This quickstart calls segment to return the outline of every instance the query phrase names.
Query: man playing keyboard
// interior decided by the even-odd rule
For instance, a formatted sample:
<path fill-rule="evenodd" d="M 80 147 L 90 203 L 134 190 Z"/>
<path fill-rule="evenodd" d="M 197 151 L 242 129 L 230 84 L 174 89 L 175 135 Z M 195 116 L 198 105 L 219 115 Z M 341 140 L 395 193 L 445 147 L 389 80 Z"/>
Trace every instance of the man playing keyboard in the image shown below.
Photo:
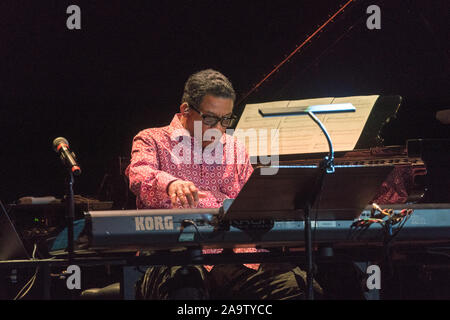
<path fill-rule="evenodd" d="M 235 93 L 231 83 L 225 76 L 215 70 L 207 69 L 191 75 L 186 82 L 179 111 L 168 126 L 143 130 L 136 135 L 133 141 L 131 162 L 126 171 L 130 182 L 130 188 L 136 196 L 137 209 L 186 208 L 220 208 L 225 198 L 235 198 L 253 172 L 245 147 L 225 132 L 235 118 L 233 111 Z M 303 299 L 306 274 L 299 267 L 289 264 L 281 264 L 219 265 L 214 266 L 170 267 L 160 266 L 150 267 L 146 272 L 138 288 L 138 296 L 145 299 Z M 321 288 L 315 283 L 316 293 L 321 294 Z M 246 249 L 235 249 L 236 253 Z M 251 248 L 247 251 L 257 251 Z"/>

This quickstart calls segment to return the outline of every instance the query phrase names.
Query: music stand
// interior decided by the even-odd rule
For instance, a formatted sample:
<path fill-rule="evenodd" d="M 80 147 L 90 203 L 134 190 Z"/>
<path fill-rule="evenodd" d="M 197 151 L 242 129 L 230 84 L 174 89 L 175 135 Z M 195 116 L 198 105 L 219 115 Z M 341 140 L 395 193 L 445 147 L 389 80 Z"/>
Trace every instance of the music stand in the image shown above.
<path fill-rule="evenodd" d="M 295 194 L 293 198 L 289 199 L 288 203 L 291 207 L 291 211 L 298 212 L 303 208 L 303 214 L 305 230 L 305 248 L 307 264 L 307 299 L 313 299 L 313 278 L 312 271 L 313 267 L 311 231 L 311 209 L 321 198 L 327 174 L 336 174 L 336 169 L 334 162 L 334 148 L 330 136 L 321 121 L 316 117 L 315 113 L 332 113 L 355 112 L 356 108 L 350 103 L 330 105 L 319 105 L 284 109 L 262 108 L 258 110 L 259 114 L 263 117 L 280 117 L 302 115 L 308 115 L 321 129 L 327 140 L 329 152 L 318 165 L 306 167 L 296 166 L 286 166 L 292 169 L 296 167 L 299 169 L 308 170 L 305 174 L 300 176 L 300 182 L 294 185 Z M 341 179 L 331 179 L 336 182 L 330 199 L 340 200 L 340 197 L 335 195 L 340 191 L 345 190 L 344 195 L 349 194 L 347 188 L 347 184 L 339 185 Z M 330 202 L 324 202 L 331 208 L 341 208 L 332 201 Z M 290 192 L 285 188 L 283 193 L 279 193 L 280 199 L 285 197 L 285 192 Z M 364 190 L 363 185 L 360 185 L 362 190 Z M 316 220 L 321 218 L 317 217 Z"/>
<path fill-rule="evenodd" d="M 229 208 L 220 215 L 220 219 L 228 221 L 233 220 L 271 219 L 278 220 L 303 220 L 305 205 L 310 198 L 315 180 L 320 170 L 318 165 L 304 166 L 298 165 L 290 166 L 271 166 L 279 169 L 275 175 L 261 175 L 262 166 L 256 168 L 240 192 L 236 199 L 234 199 Z M 335 173 L 325 175 L 319 197 L 310 207 L 314 210 L 315 220 L 352 220 L 358 217 L 373 198 L 381 184 L 393 169 L 392 165 L 375 165 L 335 165 Z"/>
<path fill-rule="evenodd" d="M 323 169 L 319 165 L 315 166 L 280 166 L 277 175 L 261 175 L 261 167 L 255 170 L 237 197 L 230 206 L 218 219 L 225 220 L 268 219 L 281 220 L 285 219 L 292 220 L 304 220 L 305 232 L 305 248 L 307 268 L 307 299 L 313 299 L 313 268 L 311 226 L 311 214 L 314 208 L 320 208 L 314 211 L 315 220 L 342 220 L 353 219 L 359 216 L 375 194 L 377 190 L 393 168 L 393 166 L 355 166 L 335 165 L 333 174 L 323 174 Z"/>

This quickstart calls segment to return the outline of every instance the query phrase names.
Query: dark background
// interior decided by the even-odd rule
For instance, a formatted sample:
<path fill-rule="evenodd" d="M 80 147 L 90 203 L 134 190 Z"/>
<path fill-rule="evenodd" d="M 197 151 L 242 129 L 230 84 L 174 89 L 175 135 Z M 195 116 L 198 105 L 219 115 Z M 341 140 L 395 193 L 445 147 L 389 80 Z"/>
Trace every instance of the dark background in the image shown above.
<path fill-rule="evenodd" d="M 75 193 L 90 196 L 96 196 L 102 178 L 119 156 L 129 156 L 133 136 L 144 128 L 167 125 L 179 107 L 184 82 L 191 73 L 207 68 L 215 68 L 231 78 L 240 100 L 258 82 L 346 2 L 342 0 L 290 1 L 68 1 L 16 1 L 0 1 L 0 141 L 1 153 L 0 198 L 9 203 L 23 196 L 63 195 L 65 171 L 50 145 L 55 137 L 62 136 L 68 139 L 82 166 L 83 174 L 76 180 Z M 434 120 L 435 111 L 450 107 L 449 84 L 449 0 L 423 0 L 369 1 L 359 0 L 352 4 L 275 74 L 236 108 L 238 115 L 246 103 L 280 100 L 375 94 L 385 95 L 400 94 L 404 100 L 396 121 L 386 131 L 386 145 L 403 144 L 407 138 L 449 137 L 449 129 Z M 66 9 L 72 3 L 81 7 L 81 30 L 67 30 L 66 25 Z M 366 8 L 373 3 L 381 7 L 381 30 L 368 30 Z"/>

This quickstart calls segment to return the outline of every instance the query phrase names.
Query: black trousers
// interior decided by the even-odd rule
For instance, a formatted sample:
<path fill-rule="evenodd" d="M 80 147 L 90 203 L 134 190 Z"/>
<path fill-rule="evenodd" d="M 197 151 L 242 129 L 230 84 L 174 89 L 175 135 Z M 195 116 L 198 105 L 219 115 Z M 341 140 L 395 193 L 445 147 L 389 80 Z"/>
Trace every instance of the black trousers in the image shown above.
<path fill-rule="evenodd" d="M 297 266 L 287 263 L 272 263 L 270 264 L 261 264 L 258 270 L 251 269 L 241 265 L 230 264 L 222 265 L 217 265 L 209 272 L 202 266 L 189 266 L 185 267 L 177 266 L 170 267 L 162 266 L 150 267 L 136 287 L 137 299 L 165 300 L 170 299 L 194 299 L 231 300 L 296 300 L 305 299 L 306 285 L 306 273 Z M 323 291 L 318 283 L 314 281 L 315 298 L 320 299 L 323 295 Z M 183 296 L 177 295 L 177 292 L 183 292 Z"/>

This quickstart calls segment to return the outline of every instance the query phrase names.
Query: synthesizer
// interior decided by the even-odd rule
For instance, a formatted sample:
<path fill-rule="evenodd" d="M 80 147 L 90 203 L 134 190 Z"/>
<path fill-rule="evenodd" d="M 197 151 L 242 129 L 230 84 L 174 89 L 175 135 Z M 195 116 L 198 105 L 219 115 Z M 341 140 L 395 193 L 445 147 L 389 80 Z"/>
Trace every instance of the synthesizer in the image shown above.
<path fill-rule="evenodd" d="M 259 220 L 244 220 L 222 221 L 218 219 L 221 208 L 217 209 L 179 209 L 90 211 L 85 213 L 82 233 L 87 240 L 86 248 L 95 251 L 123 251 L 153 249 L 166 249 L 196 247 L 209 248 L 243 247 L 252 246 L 263 247 L 286 246 L 302 246 L 304 242 L 304 222 L 299 220 L 295 221 Z M 450 244 L 450 204 L 422 204 L 420 205 L 389 205 L 394 210 L 411 209 L 411 213 L 403 222 L 392 226 L 391 234 L 395 234 L 395 243 L 439 243 Z M 357 245 L 380 244 L 386 235 L 384 228 L 380 222 L 362 226 L 357 222 L 371 217 L 371 208 L 367 207 L 357 220 L 314 220 L 314 212 L 312 212 L 312 239 L 315 244 L 328 243 L 335 245 Z"/>

